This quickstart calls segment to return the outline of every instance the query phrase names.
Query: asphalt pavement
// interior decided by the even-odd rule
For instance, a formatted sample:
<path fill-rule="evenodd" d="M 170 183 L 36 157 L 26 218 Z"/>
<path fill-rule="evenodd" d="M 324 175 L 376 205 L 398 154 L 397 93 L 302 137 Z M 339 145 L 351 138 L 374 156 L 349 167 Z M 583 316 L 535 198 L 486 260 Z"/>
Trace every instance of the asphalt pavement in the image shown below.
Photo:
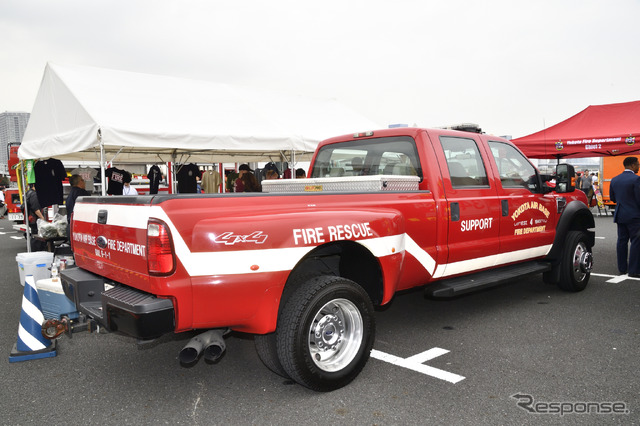
<path fill-rule="evenodd" d="M 227 352 L 217 364 L 207 364 L 203 359 L 190 369 L 179 365 L 178 352 L 194 334 L 171 335 L 141 346 L 124 335 L 85 332 L 59 338 L 57 357 L 9 364 L 9 353 L 16 340 L 23 288 L 19 283 L 16 254 L 25 251 L 25 240 L 13 231 L 10 222 L 0 219 L 0 318 L 4 324 L 0 339 L 0 348 L 4 348 L 6 362 L 0 363 L 0 423 L 5 425 L 168 424 L 210 425 L 217 424 L 291 424 L 304 425 L 345 424 L 530 425 L 547 424 L 609 424 L 640 425 L 640 280 L 618 276 L 615 264 L 615 226 L 610 216 L 596 218 L 595 265 L 588 288 L 581 293 L 567 293 L 543 283 L 539 275 L 495 288 L 450 300 L 425 299 L 421 290 L 399 294 L 389 306 L 376 312 L 377 336 L 371 360 L 357 379 L 346 387 L 330 393 L 316 393 L 275 375 L 262 365 L 255 352 L 252 336 L 233 332 L 226 338 Z"/>

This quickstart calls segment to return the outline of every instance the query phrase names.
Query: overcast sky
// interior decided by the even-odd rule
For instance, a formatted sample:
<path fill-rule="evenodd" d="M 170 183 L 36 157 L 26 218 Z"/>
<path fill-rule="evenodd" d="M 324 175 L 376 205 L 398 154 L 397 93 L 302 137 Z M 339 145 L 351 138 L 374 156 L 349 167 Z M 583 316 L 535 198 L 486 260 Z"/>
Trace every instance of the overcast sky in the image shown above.
<path fill-rule="evenodd" d="M 640 0 L 538 0 L 534 1 L 500 0 L 392 0 L 325 0 L 321 1 L 289 0 L 55 0 L 0 0 L 0 111 L 31 111 L 47 62 L 93 66 L 274 89 L 302 95 L 334 98 L 384 126 L 395 123 L 434 127 L 466 122 L 478 123 L 487 133 L 520 137 L 562 121 L 590 105 L 640 100 L 640 33 L 637 28 Z"/>

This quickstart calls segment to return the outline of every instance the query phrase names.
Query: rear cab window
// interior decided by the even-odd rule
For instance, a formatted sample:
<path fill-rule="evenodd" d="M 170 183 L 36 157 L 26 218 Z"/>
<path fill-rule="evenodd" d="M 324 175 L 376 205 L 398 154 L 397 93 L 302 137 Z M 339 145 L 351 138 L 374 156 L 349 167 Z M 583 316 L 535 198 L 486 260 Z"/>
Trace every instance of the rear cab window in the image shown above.
<path fill-rule="evenodd" d="M 484 187 L 489 187 L 489 183 L 485 166 L 481 155 L 475 140 L 468 138 L 445 136 L 440 136 L 440 141 L 445 157 L 451 181 L 452 187 L 458 189 Z"/>
<path fill-rule="evenodd" d="M 326 145 L 319 150 L 310 177 L 315 178 L 350 176 L 392 175 L 403 176 L 419 176 L 422 180 L 423 176 L 414 139 L 407 136 L 356 140 Z"/>

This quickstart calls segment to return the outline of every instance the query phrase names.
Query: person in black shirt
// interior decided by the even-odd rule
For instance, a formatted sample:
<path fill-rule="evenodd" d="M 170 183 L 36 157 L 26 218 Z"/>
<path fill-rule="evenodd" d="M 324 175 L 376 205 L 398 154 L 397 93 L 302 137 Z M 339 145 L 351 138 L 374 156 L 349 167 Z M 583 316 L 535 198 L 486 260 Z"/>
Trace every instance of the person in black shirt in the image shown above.
<path fill-rule="evenodd" d="M 25 217 L 25 224 L 29 225 L 31 237 L 31 251 L 41 251 L 46 250 L 46 243 L 35 239 L 34 237 L 38 235 L 37 220 L 40 219 L 45 220 L 45 218 L 36 193 L 35 184 L 29 184 L 29 188 L 24 198 L 24 202 L 26 205 L 26 213 L 23 208 L 23 214 Z"/>
<path fill-rule="evenodd" d="M 85 182 L 83 178 L 79 175 L 72 175 L 69 179 L 69 181 L 71 188 L 66 200 L 67 222 L 70 223 L 71 216 L 73 212 L 75 205 L 76 199 L 81 196 L 90 196 L 89 192 L 85 188 Z"/>

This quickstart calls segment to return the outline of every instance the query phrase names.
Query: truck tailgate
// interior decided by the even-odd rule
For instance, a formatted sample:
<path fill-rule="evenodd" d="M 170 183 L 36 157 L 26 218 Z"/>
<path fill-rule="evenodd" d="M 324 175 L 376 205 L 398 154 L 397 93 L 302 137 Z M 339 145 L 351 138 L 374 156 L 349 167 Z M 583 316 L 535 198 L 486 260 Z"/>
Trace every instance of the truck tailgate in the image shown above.
<path fill-rule="evenodd" d="M 82 268 L 118 282 L 136 282 L 135 288 L 145 291 L 149 291 L 149 278 L 147 266 L 147 224 L 153 207 L 148 204 L 131 204 L 131 198 L 109 197 L 113 202 L 106 203 L 100 197 L 101 202 L 78 202 L 74 208 L 71 239 L 77 265 Z"/>

